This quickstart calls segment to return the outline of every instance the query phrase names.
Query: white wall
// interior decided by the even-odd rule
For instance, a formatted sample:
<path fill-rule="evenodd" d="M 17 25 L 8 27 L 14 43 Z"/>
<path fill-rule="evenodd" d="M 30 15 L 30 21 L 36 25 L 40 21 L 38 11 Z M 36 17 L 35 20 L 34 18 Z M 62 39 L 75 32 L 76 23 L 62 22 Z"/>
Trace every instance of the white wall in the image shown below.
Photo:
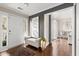
<path fill-rule="evenodd" d="M 8 23 L 9 27 L 9 30 L 12 32 L 9 32 L 8 37 L 9 35 L 8 41 L 9 43 L 8 44 L 9 48 L 16 46 L 23 43 L 24 30 L 24 28 L 23 17 L 21 17 L 14 15 L 10 15 L 10 13 L 8 17 L 9 17 Z"/>
<path fill-rule="evenodd" d="M 26 27 L 25 26 L 26 29 L 26 34 L 28 37 L 28 20 L 30 19 L 26 18 L 25 17 L 26 25 L 25 23 Z"/>
<path fill-rule="evenodd" d="M 58 33 L 58 29 L 57 20 L 53 18 L 53 14 L 51 17 L 51 38 L 52 40 L 57 39 Z"/>
<path fill-rule="evenodd" d="M 7 48 L 4 49 L 6 49 L 9 48 L 7 49 L 14 47 L 23 43 L 24 41 L 24 33 L 25 31 L 24 26 L 24 22 L 23 21 L 25 17 L 23 17 L 16 15 L 8 13 L 7 13 L 0 11 L 1 16 L 3 14 L 5 17 L 5 14 L 8 18 L 8 30 L 9 28 L 8 33 L 8 44 Z M 28 20 L 28 18 L 25 19 Z M 7 14 L 8 15 L 6 15 L 6 14 Z M 27 21 L 27 23 L 28 23 L 28 22 Z M 27 24 L 26 25 L 27 27 Z M 12 32 L 9 32 L 10 31 Z M 27 33 L 28 33 L 28 32 L 27 31 Z"/>
<path fill-rule="evenodd" d="M 76 22 L 77 27 L 76 36 L 77 34 L 76 38 L 77 36 L 76 41 L 76 55 L 79 56 L 79 2 L 77 5 L 77 21 L 76 19 L 77 24 Z"/>
<path fill-rule="evenodd" d="M 48 41 L 47 46 L 49 43 L 49 14 L 45 14 L 44 17 L 44 36 L 47 40 Z"/>

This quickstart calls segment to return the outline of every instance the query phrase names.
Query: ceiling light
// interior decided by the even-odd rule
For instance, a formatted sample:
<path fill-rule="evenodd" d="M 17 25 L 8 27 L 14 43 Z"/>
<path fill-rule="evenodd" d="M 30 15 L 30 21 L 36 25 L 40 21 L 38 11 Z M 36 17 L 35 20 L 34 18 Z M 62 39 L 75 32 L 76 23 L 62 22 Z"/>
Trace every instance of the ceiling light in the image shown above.
<path fill-rule="evenodd" d="M 23 6 L 24 6 L 28 7 L 29 5 L 29 3 L 25 3 L 23 4 L 19 6 L 21 7 L 17 7 L 17 9 L 22 10 L 23 10 Z"/>
<path fill-rule="evenodd" d="M 24 10 L 20 7 L 17 7 L 17 9 L 22 10 Z"/>

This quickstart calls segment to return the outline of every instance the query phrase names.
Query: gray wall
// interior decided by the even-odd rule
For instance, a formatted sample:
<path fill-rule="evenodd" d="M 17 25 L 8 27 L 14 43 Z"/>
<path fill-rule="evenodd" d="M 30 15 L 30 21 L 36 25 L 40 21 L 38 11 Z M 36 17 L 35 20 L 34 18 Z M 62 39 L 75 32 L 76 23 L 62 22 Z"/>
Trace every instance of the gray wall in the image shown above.
<path fill-rule="evenodd" d="M 28 23 L 28 34 L 30 37 L 30 24 L 31 18 L 29 18 Z"/>
<path fill-rule="evenodd" d="M 49 43 L 51 43 L 51 15 L 49 15 Z"/>
<path fill-rule="evenodd" d="M 40 15 L 39 18 L 39 37 L 42 36 L 44 36 L 44 15 Z"/>

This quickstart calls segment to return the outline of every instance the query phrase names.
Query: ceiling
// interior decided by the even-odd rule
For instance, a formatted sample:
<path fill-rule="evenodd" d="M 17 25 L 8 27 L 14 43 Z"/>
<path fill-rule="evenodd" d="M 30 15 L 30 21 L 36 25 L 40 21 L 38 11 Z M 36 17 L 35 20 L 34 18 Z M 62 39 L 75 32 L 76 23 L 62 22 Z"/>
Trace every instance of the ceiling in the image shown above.
<path fill-rule="evenodd" d="M 71 7 L 65 8 L 58 11 L 52 12 L 51 15 L 52 15 L 52 19 L 54 19 L 62 21 L 69 21 L 73 20 L 74 16 L 74 7 L 73 6 Z"/>
<path fill-rule="evenodd" d="M 58 5 L 63 4 L 61 3 L 1 3 L 0 6 L 4 7 L 5 8 L 12 9 L 10 10 L 17 11 L 19 13 L 20 13 L 30 16 L 32 15 L 40 12 L 46 10 L 50 8 L 52 8 Z M 19 9 L 16 7 L 21 7 Z M 21 11 L 21 9 L 22 9 L 22 10 Z"/>

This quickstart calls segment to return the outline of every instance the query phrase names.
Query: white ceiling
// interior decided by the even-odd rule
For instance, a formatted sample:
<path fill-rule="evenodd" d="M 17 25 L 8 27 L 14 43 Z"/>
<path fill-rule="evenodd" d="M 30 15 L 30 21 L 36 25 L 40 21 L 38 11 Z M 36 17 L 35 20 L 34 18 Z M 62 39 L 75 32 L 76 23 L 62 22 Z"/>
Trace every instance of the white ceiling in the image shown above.
<path fill-rule="evenodd" d="M 46 10 L 50 8 L 52 8 L 58 5 L 63 4 L 61 3 L 27 3 L 30 5 L 27 6 L 23 4 L 25 3 L 4 3 L 0 4 L 0 6 L 10 9 L 17 10 L 17 12 L 20 12 L 26 15 L 31 16 L 32 15 L 40 12 Z M 23 10 L 16 9 L 18 8 L 16 7 L 21 7 Z"/>
<path fill-rule="evenodd" d="M 73 20 L 74 14 L 74 7 L 73 6 L 71 7 L 65 8 L 58 11 L 52 12 L 51 15 L 52 13 L 52 18 L 62 21 L 69 21 Z"/>

